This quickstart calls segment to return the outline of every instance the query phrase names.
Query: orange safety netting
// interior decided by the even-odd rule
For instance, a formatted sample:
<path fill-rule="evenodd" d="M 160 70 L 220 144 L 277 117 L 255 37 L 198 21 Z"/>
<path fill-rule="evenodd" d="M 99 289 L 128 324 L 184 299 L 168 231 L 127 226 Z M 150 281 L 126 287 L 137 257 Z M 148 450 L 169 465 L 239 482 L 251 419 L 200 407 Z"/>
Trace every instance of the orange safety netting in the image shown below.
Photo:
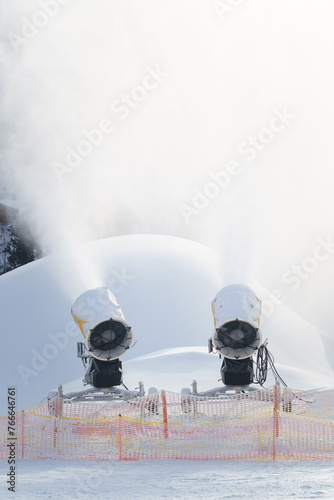
<path fill-rule="evenodd" d="M 48 402 L 16 414 L 16 448 L 18 457 L 28 459 L 80 459 L 125 460 L 175 459 L 224 460 L 238 460 L 242 459 L 273 460 L 295 459 L 300 460 L 334 460 L 334 391 L 314 392 L 275 387 L 247 393 L 210 397 L 162 392 L 128 401 L 80 402 L 67 403 L 58 397 Z M 7 417 L 0 417 L 0 458 L 7 458 L 8 452 Z"/>

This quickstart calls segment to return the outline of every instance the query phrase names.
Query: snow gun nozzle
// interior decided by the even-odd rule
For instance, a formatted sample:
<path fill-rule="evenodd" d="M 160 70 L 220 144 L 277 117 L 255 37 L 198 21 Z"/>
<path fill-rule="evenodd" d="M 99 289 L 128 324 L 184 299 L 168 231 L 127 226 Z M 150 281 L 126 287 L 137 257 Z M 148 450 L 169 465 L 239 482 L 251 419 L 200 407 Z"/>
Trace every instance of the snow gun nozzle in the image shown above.
<path fill-rule="evenodd" d="M 133 339 L 132 328 L 126 321 L 119 305 L 115 297 L 109 289 L 102 287 L 89 290 L 80 295 L 73 305 L 71 311 L 73 317 L 80 329 L 85 341 L 85 345 L 89 354 L 95 358 L 102 361 L 109 361 L 117 359 L 121 356 L 130 348 Z"/>

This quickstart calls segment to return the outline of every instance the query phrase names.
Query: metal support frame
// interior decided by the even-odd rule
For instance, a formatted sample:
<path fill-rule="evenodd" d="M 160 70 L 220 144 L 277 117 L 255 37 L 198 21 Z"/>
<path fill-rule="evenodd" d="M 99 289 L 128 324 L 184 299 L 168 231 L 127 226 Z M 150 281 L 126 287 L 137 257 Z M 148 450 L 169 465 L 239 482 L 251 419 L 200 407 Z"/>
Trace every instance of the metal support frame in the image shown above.
<path fill-rule="evenodd" d="M 207 391 L 197 392 L 197 381 L 194 379 L 191 385 L 192 387 L 192 395 L 197 396 L 215 397 L 224 396 L 230 396 L 236 394 L 242 394 L 257 391 L 261 389 L 260 387 L 255 387 L 250 385 L 240 386 L 236 386 L 228 385 L 208 390 Z"/>
<path fill-rule="evenodd" d="M 142 382 L 139 382 L 138 390 L 132 391 L 126 389 L 122 389 L 118 387 L 102 388 L 97 388 L 91 387 L 82 390 L 64 394 L 62 386 L 60 385 L 57 392 L 53 391 L 49 395 L 48 400 L 56 396 L 62 399 L 64 403 L 69 403 L 83 401 L 87 402 L 96 401 L 127 401 L 139 398 L 145 395 L 144 386 Z"/>

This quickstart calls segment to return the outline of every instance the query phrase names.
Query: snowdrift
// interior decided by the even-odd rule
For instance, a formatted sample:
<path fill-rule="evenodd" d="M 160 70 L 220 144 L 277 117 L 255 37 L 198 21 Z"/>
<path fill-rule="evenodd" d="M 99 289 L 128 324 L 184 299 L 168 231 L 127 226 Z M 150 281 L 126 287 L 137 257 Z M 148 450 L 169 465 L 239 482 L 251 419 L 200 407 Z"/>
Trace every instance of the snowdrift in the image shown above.
<path fill-rule="evenodd" d="M 73 390 L 81 387 L 81 378 L 84 374 L 81 362 L 76 357 L 76 344 L 82 337 L 70 314 L 71 305 L 80 293 L 95 286 L 106 286 L 114 292 L 133 329 L 137 344 L 121 359 L 124 363 L 124 381 L 132 390 L 141 379 L 147 388 L 152 385 L 162 389 L 179 392 L 182 387 L 189 387 L 193 379 L 197 379 L 200 391 L 218 386 L 220 362 L 216 356 L 206 354 L 207 339 L 211 336 L 213 328 L 211 301 L 219 289 L 225 284 L 219 256 L 207 247 L 184 239 L 166 236 L 141 235 L 117 237 L 94 242 L 77 249 L 77 268 L 73 270 L 65 254 L 48 257 L 27 265 L 0 277 L 0 326 L 2 334 L 2 376 L 0 414 L 6 414 L 6 393 L 8 385 L 17 389 L 17 410 L 33 406 L 45 397 L 49 390 L 70 383 Z M 269 349 L 274 355 L 277 366 L 290 387 L 310 389 L 334 386 L 334 372 L 327 360 L 333 353 L 325 349 L 322 334 L 316 327 L 306 322 L 284 306 L 280 305 L 262 317 L 262 332 L 269 340 Z M 257 283 L 248 283 L 263 301 L 268 297 L 268 292 Z M 94 262 L 94 272 L 86 266 Z"/>

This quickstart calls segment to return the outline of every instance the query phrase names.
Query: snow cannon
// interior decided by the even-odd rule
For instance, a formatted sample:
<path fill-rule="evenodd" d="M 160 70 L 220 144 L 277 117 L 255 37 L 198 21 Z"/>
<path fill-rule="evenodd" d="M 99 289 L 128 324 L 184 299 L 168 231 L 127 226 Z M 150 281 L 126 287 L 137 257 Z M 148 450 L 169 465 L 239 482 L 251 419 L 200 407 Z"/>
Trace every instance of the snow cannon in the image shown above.
<path fill-rule="evenodd" d="M 237 360 L 250 357 L 258 348 L 262 342 L 262 336 L 259 328 L 261 309 L 261 302 L 249 287 L 242 285 L 229 285 L 218 292 L 212 303 L 212 310 L 214 318 L 215 329 L 212 338 L 213 345 L 217 351 L 225 357 Z"/>
<path fill-rule="evenodd" d="M 222 380 L 225 385 L 232 386 L 242 386 L 251 384 L 253 381 L 253 361 L 252 356 L 262 344 L 262 335 L 259 327 L 261 311 L 261 302 L 256 296 L 252 289 L 244 285 L 234 284 L 225 287 L 218 292 L 212 303 L 212 308 L 215 329 L 211 339 L 209 339 L 209 352 L 212 352 L 213 348 L 224 358 L 221 370 Z"/>
<path fill-rule="evenodd" d="M 93 385 L 95 387 L 110 387 L 122 384 L 122 364 L 119 359 L 131 346 L 133 338 L 132 329 L 125 319 L 119 304 L 116 298 L 109 289 L 103 287 L 89 290 L 80 295 L 73 305 L 71 311 L 73 317 L 80 329 L 86 343 L 78 342 L 78 350 L 77 355 L 83 360 L 84 366 L 87 370 L 84 379 L 85 383 Z"/>

